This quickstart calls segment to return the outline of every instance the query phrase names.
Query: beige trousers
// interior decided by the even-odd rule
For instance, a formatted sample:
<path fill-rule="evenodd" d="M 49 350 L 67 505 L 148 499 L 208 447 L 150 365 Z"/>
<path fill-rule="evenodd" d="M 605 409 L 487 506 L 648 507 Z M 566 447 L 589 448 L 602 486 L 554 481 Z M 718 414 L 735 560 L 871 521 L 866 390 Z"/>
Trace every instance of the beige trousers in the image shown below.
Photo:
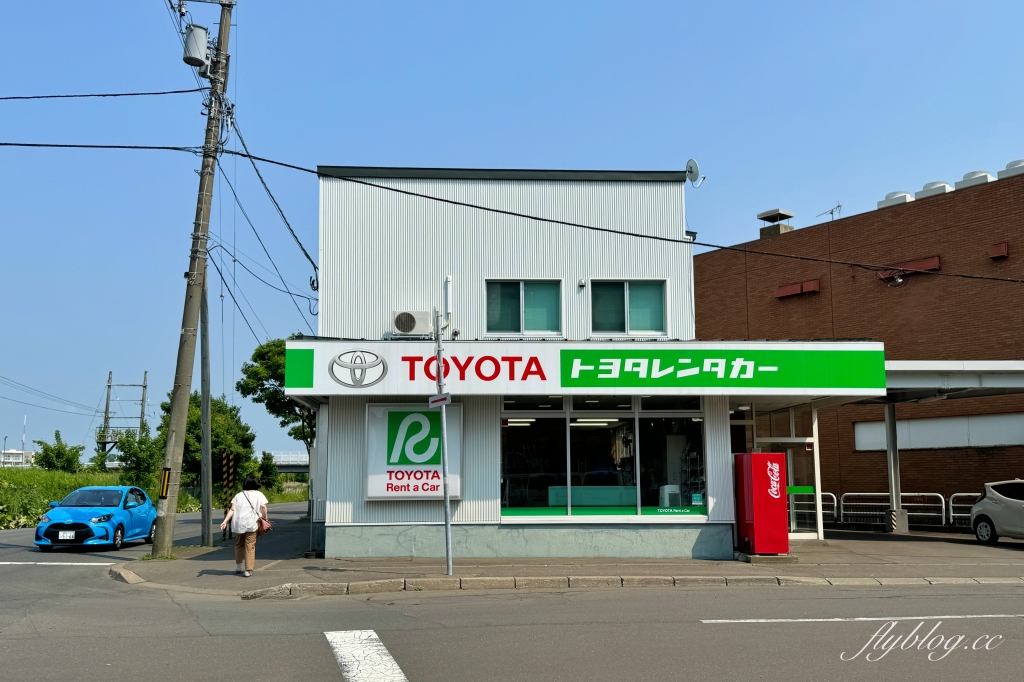
<path fill-rule="evenodd" d="M 257 536 L 256 531 L 245 533 L 238 533 L 235 548 L 235 560 L 236 564 L 245 563 L 245 570 L 250 571 L 254 570 L 255 556 L 255 551 Z"/>

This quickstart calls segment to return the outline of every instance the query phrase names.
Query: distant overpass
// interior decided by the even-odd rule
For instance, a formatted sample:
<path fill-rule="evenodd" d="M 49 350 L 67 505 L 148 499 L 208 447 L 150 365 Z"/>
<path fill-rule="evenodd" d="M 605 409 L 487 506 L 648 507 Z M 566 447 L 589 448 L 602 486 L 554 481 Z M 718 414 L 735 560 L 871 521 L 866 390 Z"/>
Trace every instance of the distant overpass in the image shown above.
<path fill-rule="evenodd" d="M 280 473 L 309 473 L 309 457 L 307 451 L 271 451 L 275 463 Z"/>

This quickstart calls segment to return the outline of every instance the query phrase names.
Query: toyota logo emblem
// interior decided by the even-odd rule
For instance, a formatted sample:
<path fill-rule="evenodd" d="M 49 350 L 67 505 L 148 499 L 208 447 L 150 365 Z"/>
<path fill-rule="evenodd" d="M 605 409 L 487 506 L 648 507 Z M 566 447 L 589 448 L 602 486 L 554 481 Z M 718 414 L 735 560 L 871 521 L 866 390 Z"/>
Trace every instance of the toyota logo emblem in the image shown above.
<path fill-rule="evenodd" d="M 351 350 L 339 354 L 332 359 L 329 366 L 329 373 L 336 382 L 344 386 L 352 388 L 365 388 L 379 383 L 387 375 L 387 364 L 385 359 L 371 351 L 361 350 Z"/>

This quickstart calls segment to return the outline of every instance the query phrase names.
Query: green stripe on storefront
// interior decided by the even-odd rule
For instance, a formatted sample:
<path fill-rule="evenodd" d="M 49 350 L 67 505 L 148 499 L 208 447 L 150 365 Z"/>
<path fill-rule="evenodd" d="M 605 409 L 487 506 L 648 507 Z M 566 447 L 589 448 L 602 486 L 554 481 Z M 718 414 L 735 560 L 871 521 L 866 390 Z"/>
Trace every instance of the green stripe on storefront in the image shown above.
<path fill-rule="evenodd" d="M 635 506 L 594 506 L 592 507 L 573 507 L 572 516 L 637 516 L 637 510 Z M 516 508 L 502 508 L 501 515 L 505 517 L 532 517 L 567 516 L 567 509 L 563 507 L 514 507 Z M 707 506 L 695 505 L 697 506 L 667 507 L 641 507 L 641 514 L 666 516 L 679 515 L 707 515 Z"/>
<path fill-rule="evenodd" d="M 814 494 L 815 490 L 814 486 L 787 486 L 786 491 L 786 495 L 807 494 Z"/>
<path fill-rule="evenodd" d="M 314 384 L 314 349 L 287 348 L 285 356 L 285 388 L 312 388 Z"/>

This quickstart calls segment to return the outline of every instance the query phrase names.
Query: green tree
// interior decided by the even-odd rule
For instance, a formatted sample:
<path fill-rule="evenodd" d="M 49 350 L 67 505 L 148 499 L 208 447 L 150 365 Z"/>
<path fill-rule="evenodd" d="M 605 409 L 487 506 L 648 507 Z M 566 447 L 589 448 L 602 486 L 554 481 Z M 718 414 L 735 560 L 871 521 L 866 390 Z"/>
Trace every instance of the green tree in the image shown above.
<path fill-rule="evenodd" d="M 119 459 L 121 467 L 118 479 L 119 485 L 128 485 L 141 487 L 147 490 L 155 490 L 157 483 L 157 470 L 162 461 L 164 452 L 161 438 L 152 438 L 148 424 L 143 423 L 137 434 L 129 429 L 120 434 L 116 447 L 120 454 Z"/>
<path fill-rule="evenodd" d="M 271 490 L 277 492 L 283 491 L 283 485 L 281 481 L 281 475 L 271 453 L 264 450 L 259 465 L 259 472 L 258 476 L 261 488 L 265 490 Z"/>
<path fill-rule="evenodd" d="M 63 441 L 59 430 L 54 432 L 54 441 L 53 445 L 41 440 L 32 441 L 41 449 L 33 459 L 36 466 L 50 470 L 57 470 L 72 473 L 76 473 L 82 468 L 80 458 L 85 449 L 85 445 L 71 446 Z"/>
<path fill-rule="evenodd" d="M 98 446 L 96 447 L 95 454 L 90 461 L 91 463 L 88 468 L 92 472 L 100 473 L 108 471 L 106 464 L 109 457 L 108 453 L 103 449 Z"/>
<path fill-rule="evenodd" d="M 239 407 L 230 405 L 223 396 L 211 399 L 211 447 L 214 485 L 219 487 L 221 483 L 222 463 L 225 456 L 233 455 L 236 468 L 236 489 L 247 474 L 257 475 L 259 465 L 254 456 L 254 444 L 256 435 L 247 424 L 242 421 Z M 201 394 L 197 391 L 191 394 L 184 443 L 182 473 L 195 475 L 197 480 L 201 470 Z M 161 403 L 162 415 L 157 438 L 161 455 L 165 449 L 169 422 L 170 402 L 168 394 L 168 401 Z"/>
<path fill-rule="evenodd" d="M 312 449 L 316 431 L 316 412 L 296 402 L 285 395 L 284 387 L 285 377 L 285 339 L 274 339 L 265 342 L 256 347 L 249 362 L 243 363 L 241 368 L 242 378 L 236 384 L 236 389 L 243 396 L 263 405 L 270 415 L 279 419 L 280 426 L 289 428 L 287 432 L 291 437 L 304 443 L 308 452 Z M 297 338 L 297 334 L 288 338 Z"/>

